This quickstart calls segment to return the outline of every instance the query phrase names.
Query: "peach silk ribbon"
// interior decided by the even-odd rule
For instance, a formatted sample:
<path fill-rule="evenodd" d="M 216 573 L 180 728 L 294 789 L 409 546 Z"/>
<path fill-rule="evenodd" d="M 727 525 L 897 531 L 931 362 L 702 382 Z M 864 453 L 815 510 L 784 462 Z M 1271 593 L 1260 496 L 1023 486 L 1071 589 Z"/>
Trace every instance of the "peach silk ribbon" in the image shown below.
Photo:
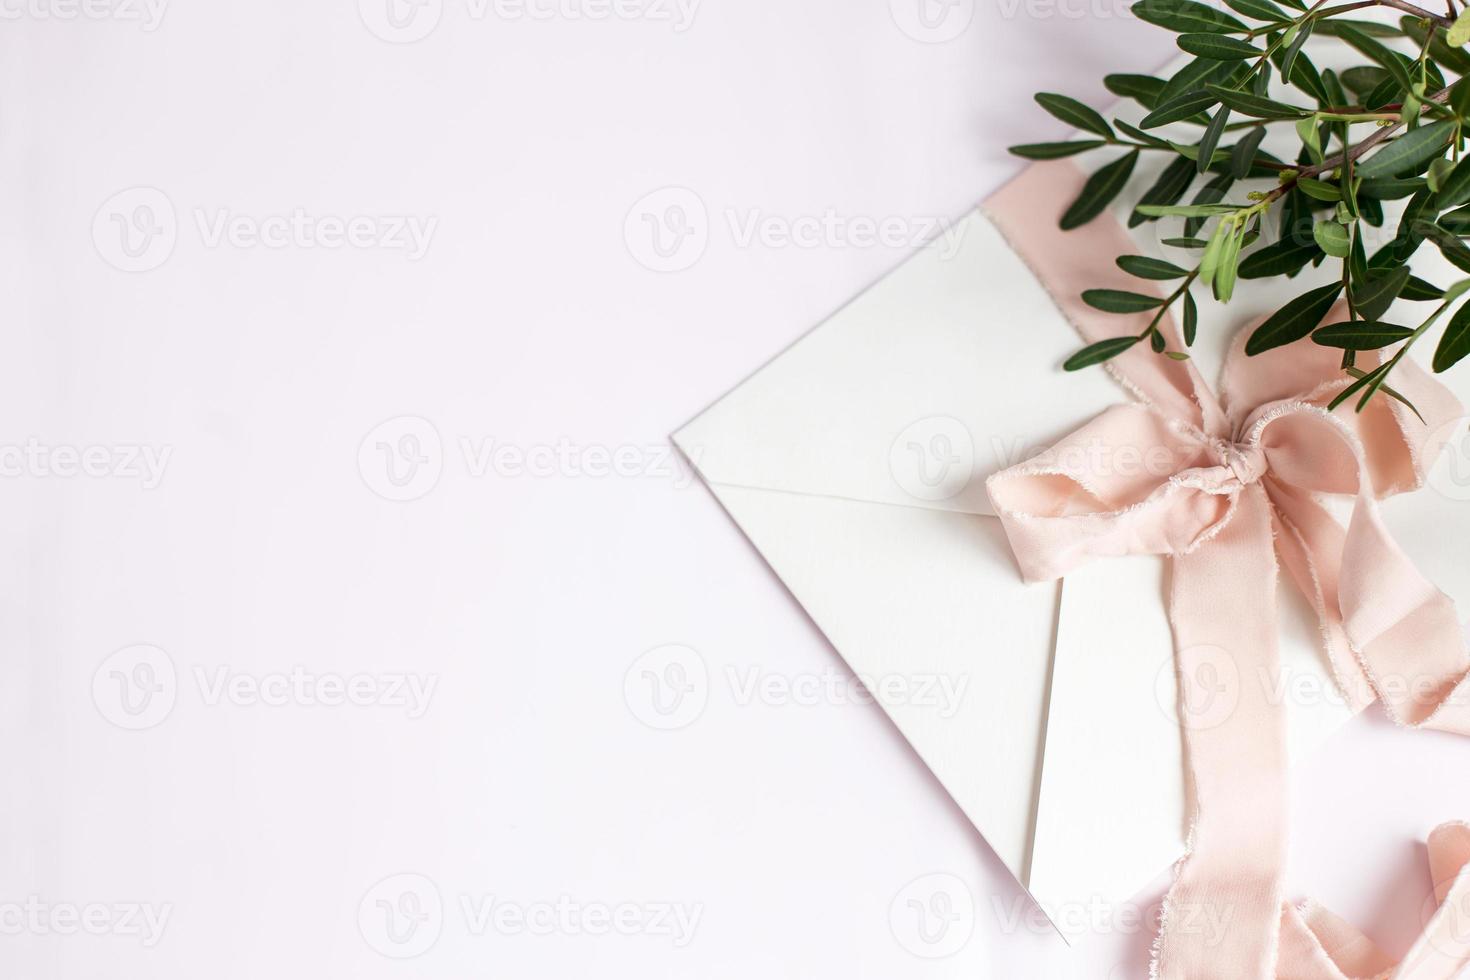
<path fill-rule="evenodd" d="M 1453 602 L 1419 573 L 1381 523 L 1376 499 L 1420 487 L 1461 407 L 1451 393 L 1410 361 L 1395 370 L 1394 385 L 1425 414 L 1423 423 L 1398 401 L 1381 395 L 1361 414 L 1324 407 L 1346 385 L 1338 353 L 1305 341 L 1246 360 L 1243 333 L 1233 340 L 1218 399 L 1191 362 L 1173 361 L 1140 344 L 1108 365 L 1137 402 L 1111 408 L 1043 455 L 991 477 L 987 488 L 1027 581 L 1052 581 L 1099 557 L 1160 554 L 1171 558 L 1170 612 L 1179 676 L 1206 678 L 1233 667 L 1237 701 L 1227 719 L 1194 725 L 1199 684 L 1182 684 L 1180 714 L 1192 791 L 1190 843 L 1163 907 L 1152 972 L 1167 980 L 1246 980 L 1383 977 L 1448 980 L 1470 962 L 1470 825 L 1449 823 L 1430 836 L 1429 849 L 1439 905 L 1418 944 L 1396 967 L 1355 930 L 1316 907 L 1284 904 L 1287 796 L 1284 706 L 1271 696 L 1279 673 L 1276 600 L 1278 561 L 1317 609 L 1325 650 L 1345 695 L 1358 710 L 1378 698 L 1395 722 L 1470 735 L 1470 659 Z M 1057 230 L 1060 208 L 1079 191 L 1083 176 L 1069 162 L 1034 165 L 987 202 L 987 211 L 1087 342 L 1142 332 L 1148 317 L 1100 314 L 1080 301 L 1082 287 L 1140 289 L 1112 260 L 1134 249 L 1128 236 L 1109 214 L 1072 233 Z M 1352 518 L 1344 529 L 1323 504 L 1325 495 L 1354 496 Z M 1190 926 L 1209 907 L 1230 923 L 1223 939 Z M 1092 460 L 1172 460 L 1168 467 L 1098 466 Z M 1161 325 L 1171 350 L 1184 349 L 1168 316 Z M 1381 362 L 1376 352 L 1359 358 L 1369 368 Z"/>

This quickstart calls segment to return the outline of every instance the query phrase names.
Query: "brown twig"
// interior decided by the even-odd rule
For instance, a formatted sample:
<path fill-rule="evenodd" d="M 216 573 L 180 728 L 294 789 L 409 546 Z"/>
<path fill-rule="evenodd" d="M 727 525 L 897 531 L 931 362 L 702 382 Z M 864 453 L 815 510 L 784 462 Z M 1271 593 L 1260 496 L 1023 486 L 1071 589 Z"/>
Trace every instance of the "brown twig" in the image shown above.
<path fill-rule="evenodd" d="M 1401 121 L 1390 126 L 1384 127 L 1354 146 L 1318 164 L 1300 169 L 1296 175 L 1271 191 L 1264 200 L 1274 202 L 1291 191 L 1300 179 L 1318 177 L 1350 162 L 1355 162 L 1397 133 L 1406 123 Z M 1450 89 L 1446 88 L 1429 96 L 1428 101 L 1441 104 L 1448 100 Z"/>
<path fill-rule="evenodd" d="M 1453 19 L 1433 13 L 1405 0 L 1377 0 L 1379 5 L 1390 7 L 1415 16 L 1430 20 L 1441 26 L 1448 27 L 1453 23 Z"/>
<path fill-rule="evenodd" d="M 1330 7 L 1320 11 L 1321 18 L 1328 18 L 1358 10 L 1387 6 L 1397 9 L 1415 16 L 1431 20 L 1440 26 L 1447 27 L 1453 23 L 1454 18 L 1437 15 L 1402 0 L 1356 0 L 1356 2 L 1346 3 L 1338 6 Z M 1315 7 L 1309 13 L 1317 12 Z"/>

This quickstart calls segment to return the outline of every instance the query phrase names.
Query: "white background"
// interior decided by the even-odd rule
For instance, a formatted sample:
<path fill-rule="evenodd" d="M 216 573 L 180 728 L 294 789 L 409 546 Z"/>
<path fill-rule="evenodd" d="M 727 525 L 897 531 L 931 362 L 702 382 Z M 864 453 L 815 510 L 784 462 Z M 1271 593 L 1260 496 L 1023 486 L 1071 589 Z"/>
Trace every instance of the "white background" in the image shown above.
<path fill-rule="evenodd" d="M 1029 102 L 1039 87 L 1101 101 L 1104 72 L 1145 71 L 1173 56 L 1171 40 L 1112 0 L 959 0 L 925 30 L 914 0 L 713 0 L 592 6 L 431 0 L 390 23 L 385 0 L 179 0 L 150 12 L 123 0 L 5 0 L 0 28 L 1 445 L 28 451 L 0 482 L 0 976 L 23 978 L 151 977 L 1117 978 L 1142 976 L 1150 930 L 1110 910 L 1067 910 L 1084 932 L 1071 948 L 1054 934 L 876 708 L 828 695 L 797 704 L 778 685 L 846 677 L 839 660 L 705 491 L 668 454 L 667 435 L 1016 172 L 1005 145 L 1060 137 L 1065 129 Z M 1375 716 L 1357 721 L 1296 775 L 1292 894 L 1313 894 L 1400 953 L 1418 927 L 1430 885 L 1419 840 L 1439 821 L 1470 816 L 1469 747 L 1447 736 L 1399 733 Z M 672 657 L 694 690 L 673 731 L 647 698 Z M 914 909 L 939 887 L 957 901 L 940 945 L 916 939 Z M 380 899 L 419 895 L 419 931 L 386 935 Z M 315 224 L 272 248 L 249 236 L 298 211 Z M 648 220 L 693 232 L 667 260 L 654 251 Z M 428 234 L 422 257 L 395 247 L 398 217 Z M 840 229 L 810 247 L 779 238 L 816 220 Z M 435 685 L 425 705 L 394 703 L 404 676 Z M 896 221 L 890 245 L 864 245 L 862 222 Z M 360 217 L 358 243 L 333 246 L 332 222 Z M 130 904 L 167 916 L 160 937 L 127 916 Z M 358 704 L 331 704 L 335 684 L 359 683 Z M 66 927 L 68 908 L 93 916 L 96 935 Z M 744 685 L 773 678 L 774 693 L 749 698 Z M 93 449 L 89 475 L 64 451 Z M 604 912 L 628 927 L 594 936 Z M 744 241 L 751 220 L 775 231 Z"/>

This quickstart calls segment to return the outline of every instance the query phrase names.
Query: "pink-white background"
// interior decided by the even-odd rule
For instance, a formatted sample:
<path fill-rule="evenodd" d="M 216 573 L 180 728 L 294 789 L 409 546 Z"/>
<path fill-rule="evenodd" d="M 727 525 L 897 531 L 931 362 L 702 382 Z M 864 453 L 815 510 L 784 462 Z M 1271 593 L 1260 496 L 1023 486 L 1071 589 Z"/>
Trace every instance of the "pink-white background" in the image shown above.
<path fill-rule="evenodd" d="M 839 660 L 705 491 L 667 456 L 667 435 L 1016 172 L 1003 147 L 1065 132 L 1029 102 L 1038 87 L 1100 101 L 1106 71 L 1145 71 L 1173 57 L 1169 36 L 1129 18 L 1122 0 L 922 0 L 913 0 L 493 1 L 383 0 L 5 2 L 0 30 L 0 332 L 0 447 L 95 449 L 96 475 L 10 453 L 0 495 L 0 976 L 23 978 L 151 977 L 1128 978 L 1142 976 L 1149 935 L 1126 910 L 1060 909 L 1083 929 L 1071 947 L 1055 935 L 876 708 L 827 694 L 792 699 L 779 686 L 846 678 Z M 1437 822 L 1470 816 L 1469 745 L 1446 736 L 1399 733 L 1375 715 L 1355 723 L 1296 773 L 1292 881 L 1402 953 L 1431 889 L 1419 840 Z M 676 730 L 644 700 L 640 657 L 676 643 L 696 699 Z M 550 902 L 630 916 L 629 936 L 559 920 L 534 933 L 467 917 L 491 898 L 511 921 Z M 267 704 L 248 687 L 294 671 L 318 685 L 360 679 L 367 705 L 323 705 L 295 692 Z M 908 901 L 938 881 L 960 900 L 942 948 L 914 941 Z M 416 890 L 423 901 L 415 940 L 384 939 L 376 902 Z M 96 936 L 14 918 L 25 905 L 100 911 Z M 250 232 L 297 211 L 326 225 L 265 247 Z M 114 680 L 147 680 L 152 665 L 156 717 L 128 715 Z M 436 685 L 422 713 L 394 704 L 390 686 L 406 674 Z M 421 258 L 389 246 L 398 216 L 433 229 Z M 169 915 L 156 943 L 121 921 L 132 902 Z M 654 252 L 646 217 L 692 232 L 667 259 Z M 691 936 L 654 922 L 662 907 L 700 916 Z M 332 246 L 331 221 L 361 218 L 361 243 Z M 781 238 L 815 221 L 838 229 L 807 246 Z M 155 481 L 126 459 L 145 451 L 169 454 Z M 388 459 L 421 461 L 403 487 L 388 481 Z M 892 242 L 869 246 L 856 226 L 888 221 Z M 239 234 L 211 237 L 220 217 L 236 218 Z"/>

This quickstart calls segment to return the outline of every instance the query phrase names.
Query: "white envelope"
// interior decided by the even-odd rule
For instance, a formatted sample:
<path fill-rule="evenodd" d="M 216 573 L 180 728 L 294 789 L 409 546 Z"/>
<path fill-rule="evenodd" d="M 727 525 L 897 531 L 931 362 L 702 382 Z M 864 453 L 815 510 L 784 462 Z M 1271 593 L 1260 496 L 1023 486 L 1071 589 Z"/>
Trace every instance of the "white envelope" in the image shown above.
<path fill-rule="evenodd" d="M 1090 566 L 1057 585 L 1024 586 L 983 488 L 988 475 L 1023 460 L 1127 396 L 1101 369 L 1064 375 L 1059 364 L 1081 345 L 1078 335 L 981 208 L 964 219 L 943 248 L 927 247 L 696 419 L 673 437 L 720 501 L 855 672 L 873 686 L 890 717 L 1014 875 L 1048 913 L 1126 900 L 1184 853 L 1186 794 L 1175 698 L 1172 639 L 1164 608 L 1162 559 L 1117 559 Z M 1283 576 L 1281 626 L 1293 758 L 1301 758 L 1351 716 L 1335 692 L 1312 612 Z M 1401 542 L 1433 578 L 1470 610 L 1470 570 L 1436 548 L 1447 527 L 1465 528 L 1470 471 L 1452 470 L 1440 494 L 1427 489 L 1386 513 Z M 1247 283 L 1227 310 L 1203 296 L 1196 361 L 1212 383 L 1230 337 L 1237 328 L 1339 273 L 1329 263 L 1286 283 Z M 906 679 L 891 690 L 911 695 L 933 676 L 970 682 L 959 710 L 915 696 L 884 697 L 884 679 Z M 1167 161 L 1146 157 L 1114 210 L 1120 221 Z M 1160 226 L 1146 224 L 1133 232 L 1139 254 L 1176 258 L 1159 243 Z M 1415 268 L 1444 285 L 1461 276 L 1424 250 Z M 1469 366 L 1446 377 L 1470 405 Z M 1082 156 L 1086 168 L 1110 158 Z"/>

